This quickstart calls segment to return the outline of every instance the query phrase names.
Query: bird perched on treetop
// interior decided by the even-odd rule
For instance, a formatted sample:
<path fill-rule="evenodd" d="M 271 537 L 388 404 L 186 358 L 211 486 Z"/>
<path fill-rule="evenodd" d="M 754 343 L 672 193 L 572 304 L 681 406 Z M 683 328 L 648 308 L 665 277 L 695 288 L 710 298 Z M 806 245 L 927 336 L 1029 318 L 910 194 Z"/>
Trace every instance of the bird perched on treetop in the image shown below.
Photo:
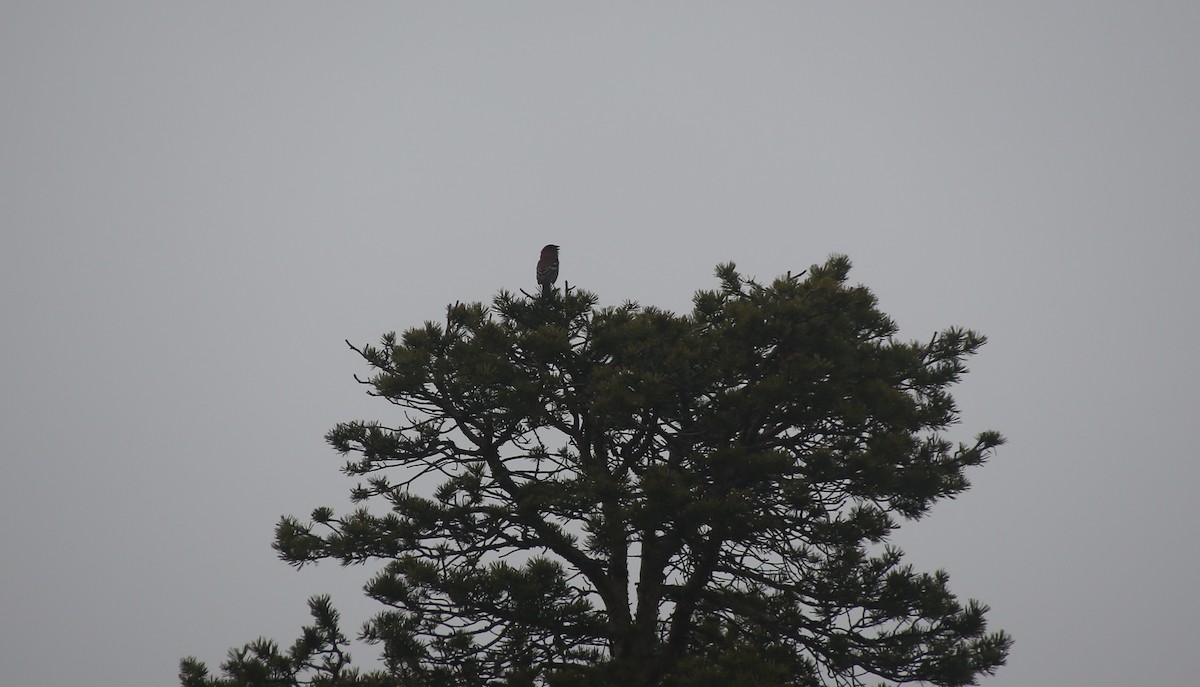
<path fill-rule="evenodd" d="M 553 291 L 553 284 L 557 279 L 559 272 L 559 245 L 549 244 L 542 248 L 537 266 L 536 274 L 538 284 L 542 286 L 542 297 L 548 297 Z"/>

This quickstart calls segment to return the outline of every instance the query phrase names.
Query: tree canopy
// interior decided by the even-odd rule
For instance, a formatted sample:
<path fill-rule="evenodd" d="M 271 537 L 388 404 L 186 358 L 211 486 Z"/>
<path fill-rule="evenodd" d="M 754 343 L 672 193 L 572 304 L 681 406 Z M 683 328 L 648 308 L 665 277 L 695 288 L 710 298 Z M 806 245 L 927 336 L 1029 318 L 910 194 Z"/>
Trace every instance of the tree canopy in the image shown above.
<path fill-rule="evenodd" d="M 848 283 L 849 259 L 837 255 L 801 274 L 779 277 L 766 286 L 742 277 L 731 263 L 717 267 L 719 288 L 696 293 L 692 313 L 681 315 L 633 303 L 600 308 L 595 294 L 572 288 L 537 296 L 501 292 L 488 307 L 478 303 L 448 306 L 445 319 L 384 337 L 379 345 L 352 346 L 371 368 L 366 391 L 395 405 L 391 421 L 339 423 L 326 437 L 348 460 L 343 471 L 361 480 L 350 493 L 359 508 L 343 515 L 321 506 L 306 520 L 283 517 L 273 545 L 296 568 L 322 560 L 381 565 L 364 590 L 384 608 L 363 626 L 360 638 L 381 648 L 382 664 L 366 672 L 351 667 L 337 613 L 324 596 L 310 601 L 314 622 L 288 651 L 265 638 L 232 651 L 218 678 L 192 657 L 180 664 L 184 687 L 257 685 L 469 686 L 480 685 L 857 685 L 922 681 L 938 685 L 970 685 L 1004 664 L 1012 638 L 986 627 L 986 606 L 951 594 L 946 572 L 916 573 L 888 539 L 902 521 L 922 518 L 934 503 L 967 490 L 966 468 L 982 464 L 1004 440 L 989 430 L 964 445 L 943 436 L 959 415 L 950 391 L 986 338 L 969 330 L 950 327 L 924 342 L 903 341 L 869 289 Z"/>

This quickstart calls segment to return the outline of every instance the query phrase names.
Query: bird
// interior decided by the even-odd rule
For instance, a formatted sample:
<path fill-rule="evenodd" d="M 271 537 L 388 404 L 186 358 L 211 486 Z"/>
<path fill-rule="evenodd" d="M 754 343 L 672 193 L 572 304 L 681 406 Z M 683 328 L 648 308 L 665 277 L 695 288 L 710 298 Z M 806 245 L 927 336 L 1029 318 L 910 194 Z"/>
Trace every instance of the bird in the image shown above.
<path fill-rule="evenodd" d="M 548 297 L 553 291 L 553 284 L 557 279 L 559 272 L 559 245 L 548 244 L 542 248 L 536 270 L 537 282 L 542 288 L 542 297 Z"/>

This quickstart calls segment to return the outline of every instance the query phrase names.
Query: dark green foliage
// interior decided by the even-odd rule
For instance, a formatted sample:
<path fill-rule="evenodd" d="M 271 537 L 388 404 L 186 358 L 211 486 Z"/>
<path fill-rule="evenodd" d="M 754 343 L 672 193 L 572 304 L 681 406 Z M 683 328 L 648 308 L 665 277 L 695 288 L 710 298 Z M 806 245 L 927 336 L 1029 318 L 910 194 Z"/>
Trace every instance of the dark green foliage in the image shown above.
<path fill-rule="evenodd" d="M 964 469 L 983 463 L 1003 438 L 984 431 L 969 445 L 954 445 L 938 434 L 959 419 L 949 391 L 985 338 L 968 330 L 948 329 L 926 343 L 896 341 L 896 327 L 865 287 L 847 285 L 848 259 L 835 257 L 803 274 L 761 286 L 738 275 L 731 264 L 718 267 L 721 289 L 697 293 L 693 312 L 685 317 L 632 303 L 597 310 L 595 295 L 576 290 L 533 300 L 502 292 L 491 306 L 453 304 L 444 323 L 430 323 L 357 350 L 375 371 L 363 384 L 399 408 L 396 426 L 358 421 L 339 425 L 326 436 L 335 449 L 352 457 L 344 471 L 364 480 L 351 494 L 362 507 L 342 516 L 318 507 L 308 523 L 287 516 L 277 527 L 275 549 L 296 567 L 323 559 L 385 563 L 365 591 L 386 609 L 365 625 L 361 637 L 383 648 L 383 667 L 369 674 L 350 672 L 335 615 L 322 598 L 312 604 L 316 623 L 287 654 L 265 639 L 232 653 L 219 680 L 190 658 L 182 666 L 183 685 L 622 685 L 855 685 L 923 681 L 938 685 L 971 685 L 1003 664 L 1012 639 L 986 629 L 985 606 L 955 599 L 945 573 L 916 574 L 886 542 L 899 520 L 920 518 L 937 501 L 968 489 Z"/>
<path fill-rule="evenodd" d="M 339 614 L 331 607 L 328 596 L 318 596 L 308 601 L 314 624 L 303 628 L 301 636 L 287 652 L 281 652 L 276 642 L 263 638 L 228 653 L 229 657 L 222 666 L 227 678 L 210 678 L 206 666 L 192 658 L 184 659 L 181 663 L 180 675 L 182 687 L 213 687 L 227 685 L 265 686 L 270 685 L 310 685 L 314 687 L 332 687 L 344 685 L 375 685 L 396 684 L 384 680 L 382 673 L 364 679 L 355 669 L 347 668 L 351 658 L 345 651 L 348 641 L 339 628 Z M 312 673 L 312 678 L 300 682 L 298 675 Z"/>

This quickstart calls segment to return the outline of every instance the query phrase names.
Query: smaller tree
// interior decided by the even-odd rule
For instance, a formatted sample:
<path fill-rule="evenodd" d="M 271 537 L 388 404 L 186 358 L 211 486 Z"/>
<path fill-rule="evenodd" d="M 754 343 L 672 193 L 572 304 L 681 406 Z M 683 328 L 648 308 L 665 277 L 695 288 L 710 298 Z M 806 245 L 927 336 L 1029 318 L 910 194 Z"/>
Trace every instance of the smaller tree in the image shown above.
<path fill-rule="evenodd" d="M 901 520 L 921 518 L 935 502 L 966 490 L 965 469 L 983 463 L 1003 438 L 985 431 L 970 444 L 955 445 L 940 434 L 959 417 L 949 391 L 985 338 L 968 330 L 949 328 L 926 343 L 897 341 L 895 326 L 864 287 L 847 285 L 849 260 L 838 256 L 802 275 L 781 277 L 767 287 L 742 278 L 731 264 L 719 267 L 720 289 L 697 293 L 693 313 L 682 316 L 635 304 L 597 310 L 595 295 L 572 289 L 529 298 L 501 292 L 490 309 L 478 304 L 450 306 L 445 324 L 431 323 L 356 350 L 376 372 L 363 384 L 400 409 L 397 425 L 353 421 L 336 426 L 326 437 L 342 454 L 355 454 L 344 471 L 366 479 L 351 492 L 355 502 L 380 504 L 339 517 L 329 508 L 317 508 L 308 523 L 288 516 L 277 526 L 275 548 L 296 567 L 320 560 L 386 563 L 365 590 L 386 609 L 365 625 L 360 637 L 383 648 L 383 668 L 364 674 L 351 669 L 336 614 L 322 596 L 311 601 L 314 623 L 287 653 L 266 639 L 232 652 L 219 679 L 193 658 L 184 660 L 180 674 L 185 687 L 280 684 L 412 686 L 537 685 L 863 685 L 877 680 L 966 686 L 1003 665 L 1012 640 L 1005 632 L 987 632 L 985 605 L 955 599 L 944 572 L 916 573 L 886 541 Z"/>

